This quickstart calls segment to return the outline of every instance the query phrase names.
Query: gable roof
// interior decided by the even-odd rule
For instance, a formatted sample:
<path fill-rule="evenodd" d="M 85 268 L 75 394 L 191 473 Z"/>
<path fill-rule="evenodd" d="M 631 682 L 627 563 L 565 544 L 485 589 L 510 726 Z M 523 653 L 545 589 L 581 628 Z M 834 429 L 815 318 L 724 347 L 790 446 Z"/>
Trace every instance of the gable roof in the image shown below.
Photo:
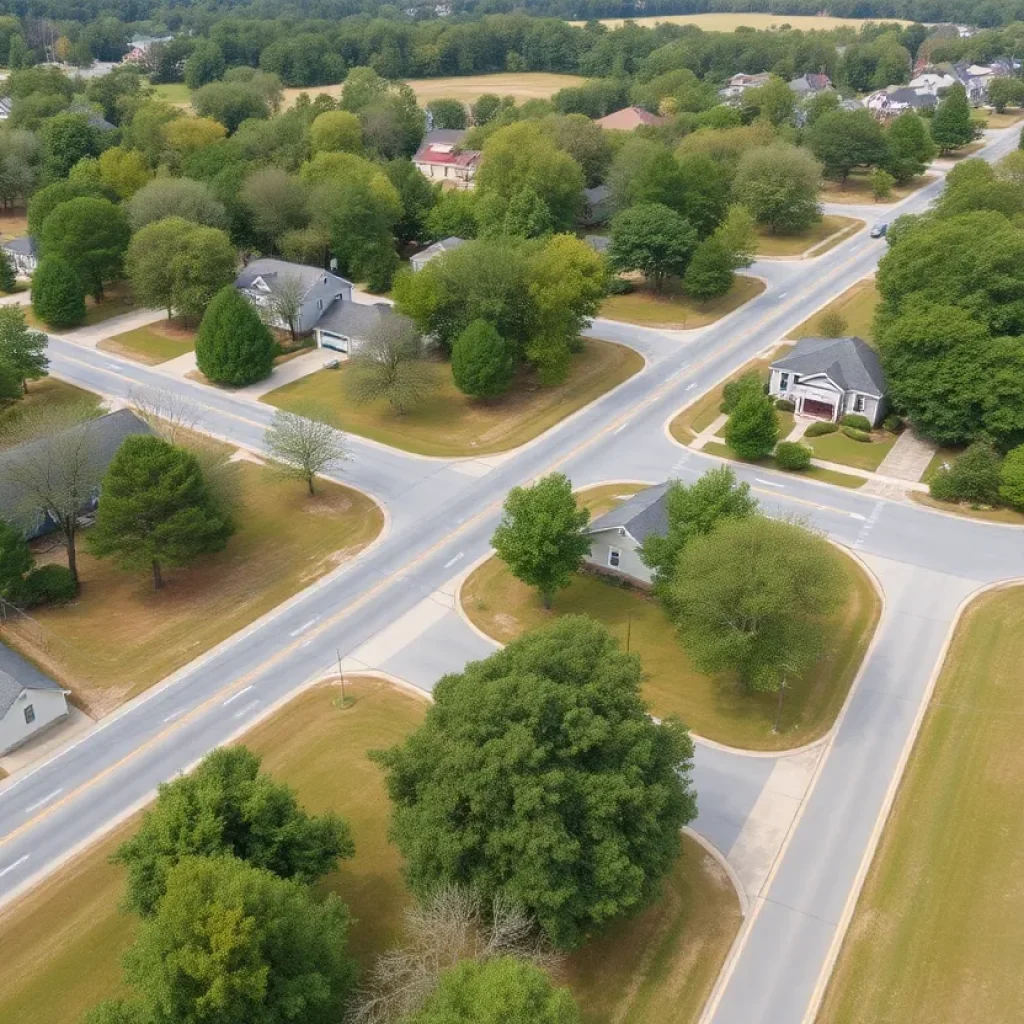
<path fill-rule="evenodd" d="M 35 666 L 3 644 L 0 644 L 0 719 L 9 710 L 23 689 L 38 690 L 52 690 L 65 693 L 69 692 L 43 673 Z"/>
<path fill-rule="evenodd" d="M 0 248 L 13 254 L 32 257 L 36 256 L 37 252 L 36 245 L 33 238 L 29 236 L 20 236 L 0 243 Z"/>
<path fill-rule="evenodd" d="M 481 158 L 481 152 L 476 150 L 465 150 L 457 152 L 457 148 L 466 134 L 466 130 L 438 129 L 427 133 L 422 143 L 413 158 L 413 163 L 444 165 L 467 168 L 473 167 Z"/>
<path fill-rule="evenodd" d="M 253 287 L 257 279 L 262 279 L 273 294 L 280 283 L 290 278 L 297 278 L 304 287 L 303 302 L 318 298 L 329 300 L 334 298 L 339 292 L 339 288 L 351 288 L 351 282 L 322 268 L 270 258 L 260 258 L 252 261 L 245 266 L 235 279 L 236 289 L 249 289 Z"/>
<path fill-rule="evenodd" d="M 594 520 L 590 525 L 587 532 L 591 534 L 612 529 L 625 529 L 638 544 L 642 544 L 647 537 L 653 534 L 666 535 L 668 527 L 664 498 L 669 486 L 669 481 L 640 491 L 620 505 Z"/>
<path fill-rule="evenodd" d="M 632 130 L 642 125 L 651 126 L 659 126 L 665 124 L 667 119 L 637 106 L 631 106 L 614 112 L 596 121 L 597 125 L 604 129 L 627 130 Z"/>
<path fill-rule="evenodd" d="M 348 301 L 338 298 L 330 305 L 315 325 L 315 329 L 358 340 L 365 339 L 375 324 L 384 317 L 397 316 L 388 303 L 365 304 Z"/>
<path fill-rule="evenodd" d="M 466 240 L 456 236 L 450 236 L 446 238 L 438 241 L 411 257 L 411 261 L 420 262 L 425 262 L 441 253 L 455 249 L 464 244 Z"/>
<path fill-rule="evenodd" d="M 840 387 L 848 391 L 857 391 L 880 398 L 886 393 L 886 380 L 877 353 L 860 337 L 826 338 L 811 338 L 802 338 L 788 354 L 771 364 L 771 368 L 798 373 L 801 377 L 824 373 Z"/>

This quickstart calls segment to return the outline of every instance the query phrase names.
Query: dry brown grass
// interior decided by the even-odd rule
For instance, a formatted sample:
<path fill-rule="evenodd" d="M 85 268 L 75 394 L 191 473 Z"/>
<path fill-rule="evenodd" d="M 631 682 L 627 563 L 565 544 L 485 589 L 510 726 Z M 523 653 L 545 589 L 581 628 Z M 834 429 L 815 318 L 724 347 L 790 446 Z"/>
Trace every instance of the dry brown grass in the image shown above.
<path fill-rule="evenodd" d="M 866 171 L 853 171 L 844 183 L 833 181 L 825 181 L 820 198 L 825 202 L 869 205 L 877 202 L 892 203 L 900 201 L 918 190 L 935 181 L 937 176 L 933 174 L 925 174 L 913 179 L 905 185 L 894 185 L 888 197 L 880 201 L 875 199 L 870 180 L 870 173 Z"/>
<path fill-rule="evenodd" d="M 865 226 L 865 222 L 856 218 L 827 214 L 820 221 L 807 231 L 792 235 L 771 234 L 766 228 L 759 228 L 757 255 L 763 258 L 802 258 L 821 255 L 842 242 Z"/>
<path fill-rule="evenodd" d="M 819 325 L 823 315 L 830 312 L 839 312 L 847 322 L 846 333 L 857 336 L 873 344 L 874 340 L 873 322 L 875 310 L 880 300 L 875 278 L 871 276 L 856 283 L 834 300 L 788 333 L 790 338 L 814 337 L 820 334 Z"/>
<path fill-rule="evenodd" d="M 604 318 L 647 326 L 671 329 L 696 329 L 713 323 L 732 312 L 764 291 L 764 281 L 745 275 L 737 275 L 731 289 L 726 295 L 703 302 L 694 300 L 680 291 L 660 294 L 642 288 L 630 294 L 610 296 L 603 301 L 598 315 Z"/>
<path fill-rule="evenodd" d="M 27 223 L 27 211 L 23 208 L 1 208 L 0 213 L 0 241 L 5 241 L 26 235 L 28 230 Z"/>
<path fill-rule="evenodd" d="M 744 12 L 721 12 L 684 15 L 668 15 L 636 18 L 630 20 L 641 26 L 652 27 L 658 24 L 692 24 L 706 31 L 730 32 L 742 27 L 764 30 L 786 26 L 806 31 L 829 30 L 843 26 L 858 28 L 868 23 L 862 19 L 834 17 L 825 15 L 790 15 Z M 601 19 L 602 24 L 612 28 L 621 26 L 626 19 Z M 896 23 L 908 25 L 909 21 L 892 18 L 879 19 L 887 24 Z M 586 22 L 574 21 L 569 24 L 580 26 Z"/>

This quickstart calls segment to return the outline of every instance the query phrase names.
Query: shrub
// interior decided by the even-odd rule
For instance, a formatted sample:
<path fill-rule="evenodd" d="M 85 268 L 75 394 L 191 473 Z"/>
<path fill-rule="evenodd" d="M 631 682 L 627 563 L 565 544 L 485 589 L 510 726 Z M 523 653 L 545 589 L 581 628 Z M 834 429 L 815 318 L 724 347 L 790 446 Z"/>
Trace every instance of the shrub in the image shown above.
<path fill-rule="evenodd" d="M 860 414 L 854 413 L 850 413 L 843 416 L 840 422 L 842 426 L 851 427 L 864 432 L 870 432 L 872 428 L 872 424 L 868 418 Z"/>
<path fill-rule="evenodd" d="M 16 592 L 16 603 L 26 608 L 31 608 L 46 604 L 67 602 L 75 598 L 77 591 L 76 583 L 69 569 L 65 565 L 49 564 L 31 570 L 21 583 Z"/>
<path fill-rule="evenodd" d="M 619 276 L 615 276 L 610 279 L 607 292 L 611 295 L 622 295 L 634 293 L 636 289 L 635 282 Z"/>
<path fill-rule="evenodd" d="M 1024 444 L 1011 450 L 1004 459 L 1000 472 L 1000 480 L 999 495 L 1007 502 L 1017 508 L 1024 508 Z"/>
<path fill-rule="evenodd" d="M 457 338 L 452 350 L 451 365 L 454 382 L 461 392 L 472 397 L 483 398 L 496 397 L 505 393 L 511 384 L 515 371 L 515 361 L 513 351 L 492 325 L 483 320 L 475 320 Z"/>
<path fill-rule="evenodd" d="M 848 329 L 848 323 L 845 317 L 837 310 L 827 310 L 820 315 L 817 322 L 818 332 L 822 338 L 837 338 L 845 336 Z"/>
<path fill-rule="evenodd" d="M 898 433 L 902 430 L 903 424 L 902 417 L 895 413 L 890 413 L 885 418 L 883 422 L 883 428 L 887 431 L 893 433 Z"/>
<path fill-rule="evenodd" d="M 940 470 L 930 482 L 930 493 L 936 499 L 946 501 L 962 501 L 986 504 L 996 504 L 1000 498 L 1002 461 L 991 442 L 982 440 L 971 444 L 953 463 L 949 468 Z"/>
<path fill-rule="evenodd" d="M 828 421 L 817 421 L 809 426 L 806 430 L 804 436 L 811 438 L 833 433 L 839 429 L 836 423 Z"/>
<path fill-rule="evenodd" d="M 720 408 L 723 413 L 731 413 L 746 395 L 751 394 L 759 397 L 764 394 L 764 383 L 759 375 L 753 370 L 735 379 L 727 382 L 723 389 L 723 401 Z"/>
<path fill-rule="evenodd" d="M 795 412 L 795 403 L 788 399 L 780 399 L 775 402 L 775 408 L 780 411 L 785 412 Z"/>
<path fill-rule="evenodd" d="M 742 399 L 731 414 L 724 431 L 726 441 L 742 460 L 755 461 L 771 454 L 778 440 L 778 418 L 772 403 L 765 395 L 748 393 Z"/>
<path fill-rule="evenodd" d="M 777 445 L 774 453 L 776 462 L 781 469 L 789 471 L 800 471 L 809 468 L 812 454 L 811 449 L 801 443 L 783 441 Z"/>
<path fill-rule="evenodd" d="M 55 257 L 42 259 L 33 276 L 31 298 L 33 311 L 38 318 L 50 326 L 58 329 L 74 327 L 82 323 L 86 317 L 85 287 L 76 271 L 67 263 Z"/>
<path fill-rule="evenodd" d="M 864 443 L 869 443 L 872 439 L 870 433 L 852 426 L 844 426 L 841 428 L 844 435 L 853 440 Z"/>

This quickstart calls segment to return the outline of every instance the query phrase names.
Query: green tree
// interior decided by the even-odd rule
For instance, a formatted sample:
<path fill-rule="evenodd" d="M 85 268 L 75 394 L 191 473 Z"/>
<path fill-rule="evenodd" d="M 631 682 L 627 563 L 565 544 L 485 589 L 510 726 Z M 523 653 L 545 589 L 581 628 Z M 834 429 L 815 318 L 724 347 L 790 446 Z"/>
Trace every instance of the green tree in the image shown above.
<path fill-rule="evenodd" d="M 587 187 L 596 186 L 604 180 L 613 156 L 613 145 L 607 133 L 591 119 L 581 114 L 570 114 L 566 116 L 551 117 L 550 121 L 556 146 L 570 155 L 582 167 Z"/>
<path fill-rule="evenodd" d="M 755 371 L 749 371 L 732 380 L 727 381 L 723 387 L 723 400 L 720 407 L 720 412 L 731 414 L 746 397 L 750 396 L 756 398 L 764 397 L 766 390 L 761 375 Z"/>
<path fill-rule="evenodd" d="M 931 121 L 931 135 L 941 153 L 945 154 L 969 144 L 975 137 L 975 130 L 971 117 L 971 111 L 964 86 L 957 82 L 948 91 L 945 97 L 939 102 Z"/>
<path fill-rule="evenodd" d="M 356 115 L 348 111 L 326 111 L 317 116 L 310 125 L 309 134 L 310 147 L 313 153 L 323 151 L 361 153 L 363 148 L 361 123 Z"/>
<path fill-rule="evenodd" d="M 670 481 L 665 496 L 666 532 L 650 534 L 641 547 L 640 558 L 652 570 L 656 589 L 660 590 L 672 578 L 680 552 L 693 538 L 710 534 L 722 521 L 745 518 L 758 513 L 758 501 L 751 496 L 749 484 L 737 481 L 731 468 L 721 467 L 706 472 L 691 485 L 685 485 L 677 480 Z"/>
<path fill-rule="evenodd" d="M 193 563 L 202 555 L 222 550 L 234 529 L 230 519 L 220 510 L 205 481 L 196 455 L 152 435 L 128 436 L 119 447 L 104 476 L 96 523 L 86 538 L 91 552 L 98 557 L 116 556 L 124 570 L 151 570 L 155 590 L 164 586 L 162 571 L 165 566 L 179 567 Z"/>
<path fill-rule="evenodd" d="M 37 239 L 41 237 L 45 220 L 58 206 L 73 199 L 85 196 L 99 197 L 117 200 L 117 195 L 109 187 L 94 182 L 65 180 L 53 183 L 35 192 L 29 202 L 27 212 L 28 234 Z"/>
<path fill-rule="evenodd" d="M 744 91 L 740 108 L 747 121 L 756 118 L 763 120 L 776 127 L 788 124 L 792 119 L 796 101 L 795 95 L 785 80 L 773 74 L 765 85 Z"/>
<path fill-rule="evenodd" d="M 732 286 L 734 278 L 733 266 L 734 257 L 720 238 L 714 235 L 707 238 L 698 245 L 688 266 L 683 281 L 684 288 L 688 295 L 700 301 L 706 301 L 726 294 Z"/>
<path fill-rule="evenodd" d="M 91 125 L 87 115 L 79 113 L 61 113 L 46 120 L 40 131 L 43 144 L 43 166 L 51 181 L 67 177 L 72 167 L 82 158 L 96 156 L 100 149 L 97 129 Z"/>
<path fill-rule="evenodd" d="M 584 616 L 569 616 L 514 641 L 499 652 L 439 681 L 424 724 L 401 745 L 374 756 L 385 768 L 393 809 L 391 836 L 405 858 L 407 877 L 415 893 L 427 893 L 446 883 L 470 885 L 486 900 L 500 893 L 531 914 L 554 945 L 571 949 L 608 922 L 638 910 L 658 894 L 660 881 L 679 855 L 680 828 L 696 816 L 696 800 L 690 785 L 693 745 L 684 728 L 674 718 L 660 724 L 650 718 L 639 694 L 643 671 L 637 656 L 623 653 L 605 626 Z"/>
<path fill-rule="evenodd" d="M 356 967 L 346 951 L 350 914 L 334 893 L 321 900 L 308 887 L 228 856 L 184 857 L 167 873 L 166 892 L 153 915 L 141 924 L 134 944 L 124 956 L 125 977 L 132 994 L 126 1002 L 103 1005 L 90 1019 L 104 1024 L 215 1021 L 219 1024 L 336 1024 L 355 983 Z"/>
<path fill-rule="evenodd" d="M 0 358 L 0 404 L 16 401 L 24 395 L 23 386 L 14 367 L 4 359 Z"/>
<path fill-rule="evenodd" d="M 287 473 L 304 481 L 307 485 L 310 496 L 315 494 L 314 477 L 331 469 L 348 458 L 344 435 L 329 424 L 330 410 L 315 406 L 304 406 L 293 412 L 277 410 L 270 425 L 264 433 L 264 446 L 271 455 L 282 463 Z"/>
<path fill-rule="evenodd" d="M 28 380 L 37 380 L 48 375 L 49 359 L 45 356 L 48 340 L 44 333 L 30 329 L 26 323 L 24 311 L 19 305 L 0 306 L 0 360 L 14 371 L 26 394 Z"/>
<path fill-rule="evenodd" d="M 890 196 L 892 188 L 895 183 L 895 177 L 884 169 L 880 167 L 872 171 L 870 178 L 870 182 L 873 195 L 877 202 Z"/>
<path fill-rule="evenodd" d="M 410 1018 L 409 1024 L 499 1024 L 577 1024 L 580 1019 L 579 1011 L 568 988 L 555 988 L 544 970 L 509 957 L 503 957 L 483 962 L 464 961 L 442 974 L 438 987 L 421 1010 Z"/>
<path fill-rule="evenodd" d="M 59 329 L 75 327 L 84 322 L 86 314 L 85 299 L 85 287 L 75 268 L 57 257 L 49 257 L 41 260 L 33 275 L 31 297 L 33 313 L 42 321 L 51 327 Z"/>
<path fill-rule="evenodd" d="M 550 212 L 544 201 L 531 186 L 527 185 L 516 192 L 508 203 L 502 228 L 503 235 L 528 238 L 537 237 L 547 234 L 551 231 L 552 223 Z"/>
<path fill-rule="evenodd" d="M 438 385 L 438 379 L 432 367 L 423 357 L 422 339 L 414 323 L 404 316 L 383 316 L 376 322 L 349 360 L 348 395 L 354 403 L 363 404 L 385 400 L 396 415 L 401 415 L 425 401 Z"/>
<path fill-rule="evenodd" d="M 942 467 L 930 478 L 930 495 L 940 500 L 990 504 L 997 504 L 1001 493 L 1001 472 L 1002 460 L 990 441 L 982 439 L 972 443 L 953 462 L 949 468 Z"/>
<path fill-rule="evenodd" d="M 775 233 L 800 233 L 821 219 L 818 197 L 820 185 L 820 166 L 808 150 L 786 145 L 775 145 L 750 150 L 741 157 L 734 181 L 734 197 L 750 210 L 757 222 Z"/>
<path fill-rule="evenodd" d="M 6 251 L 0 250 L 0 292 L 7 294 L 14 292 L 17 286 L 17 280 L 14 266 L 11 258 Z"/>
<path fill-rule="evenodd" d="M 1024 99 L 1024 80 L 1007 76 L 997 76 L 989 83 L 987 94 L 988 101 L 998 113 L 1002 113 L 1008 106 L 1020 106 Z"/>
<path fill-rule="evenodd" d="M 456 385 L 463 393 L 475 398 L 490 398 L 500 396 L 507 391 L 513 379 L 516 364 L 514 354 L 495 328 L 488 321 L 478 320 L 470 324 L 457 338 L 452 350 L 452 374 Z"/>
<path fill-rule="evenodd" d="M 682 549 L 664 593 L 682 641 L 698 670 L 709 673 L 733 673 L 749 690 L 777 692 L 811 666 L 824 649 L 828 632 L 828 616 L 844 604 L 850 587 L 835 552 L 824 538 L 792 523 L 756 516 L 723 522 L 709 534 L 694 539 Z"/>
<path fill-rule="evenodd" d="M 207 308 L 197 333 L 195 350 L 198 369 L 211 381 L 232 386 L 243 386 L 268 377 L 272 371 L 275 347 L 272 335 L 253 307 L 232 285 L 227 285 L 214 295 Z"/>
<path fill-rule="evenodd" d="M 23 531 L 0 517 L 0 599 L 14 600 L 24 576 L 33 568 L 34 561 Z"/>
<path fill-rule="evenodd" d="M 184 63 L 183 78 L 185 85 L 191 90 L 197 90 L 208 83 L 216 81 L 222 77 L 226 68 L 224 57 L 220 47 L 211 39 L 200 39 L 195 45 L 190 56 Z"/>
<path fill-rule="evenodd" d="M 729 207 L 724 219 L 716 230 L 714 235 L 732 255 L 732 269 L 739 269 L 751 266 L 756 257 L 757 243 L 756 226 L 753 216 L 747 208 L 735 203 Z"/>
<path fill-rule="evenodd" d="M 230 134 L 236 131 L 243 121 L 251 118 L 264 119 L 270 117 L 270 105 L 260 90 L 242 82 L 217 81 L 208 83 L 194 93 L 192 97 L 192 105 L 200 116 L 212 118 L 225 126 Z"/>
<path fill-rule="evenodd" d="M 392 228 L 397 241 L 402 244 L 425 240 L 429 235 L 427 224 L 437 199 L 435 188 L 410 160 L 401 159 L 390 161 L 385 168 L 387 176 L 397 193 L 403 213 Z"/>
<path fill-rule="evenodd" d="M 122 210 L 106 199 L 82 197 L 60 204 L 46 219 L 43 225 L 41 248 L 43 258 L 57 258 L 72 267 L 85 286 L 87 292 L 98 302 L 104 298 L 104 284 L 116 280 L 121 276 L 131 233 L 127 218 Z"/>
<path fill-rule="evenodd" d="M 171 217 L 179 217 L 196 223 L 218 228 L 226 228 L 228 223 L 227 214 L 223 203 L 216 198 L 210 186 L 205 183 L 188 178 L 158 178 L 145 185 L 127 202 L 126 207 L 132 228 L 137 231 L 149 223 Z"/>
<path fill-rule="evenodd" d="M 889 153 L 885 167 L 894 177 L 899 184 L 905 184 L 923 173 L 936 154 L 937 149 L 925 121 L 915 113 L 908 111 L 893 120 L 886 131 L 886 137 Z"/>
<path fill-rule="evenodd" d="M 834 338 L 845 337 L 849 328 L 848 320 L 837 310 L 825 310 L 818 318 L 816 325 L 818 333 L 822 338 Z"/>
<path fill-rule="evenodd" d="M 649 203 L 631 207 L 614 216 L 611 227 L 611 243 L 608 254 L 610 264 L 620 270 L 642 272 L 650 285 L 661 291 L 669 277 L 681 277 L 686 271 L 697 245 L 697 233 L 693 226 L 676 212 L 659 204 Z"/>
<path fill-rule="evenodd" d="M 458 130 L 467 128 L 467 113 L 466 108 L 462 102 L 456 99 L 446 98 L 440 98 L 427 103 L 426 108 L 433 121 L 433 128 L 438 129 Z"/>
<path fill-rule="evenodd" d="M 497 115 L 502 105 L 501 98 L 495 94 L 485 93 L 480 95 L 472 105 L 471 110 L 473 123 L 477 125 L 487 124 Z"/>
<path fill-rule="evenodd" d="M 772 400 L 767 396 L 750 394 L 741 399 L 727 421 L 724 432 L 727 443 L 742 459 L 753 461 L 766 457 L 774 448 L 779 436 L 778 421 Z"/>
<path fill-rule="evenodd" d="M 867 109 L 853 111 L 838 110 L 822 115 L 807 132 L 809 148 L 821 162 L 826 176 L 845 182 L 851 170 L 859 166 L 881 166 L 889 159 L 889 151 L 882 127 Z"/>
<path fill-rule="evenodd" d="M 1009 451 L 1003 461 L 1000 471 L 999 496 L 1008 503 L 1018 509 L 1024 508 L 1024 445 L 1020 445 Z M 0 541 L 0 548 L 2 548 L 2 541 Z"/>
<path fill-rule="evenodd" d="M 700 239 L 707 239 L 724 222 L 728 214 L 732 187 L 731 176 L 728 169 L 705 154 L 698 153 L 679 157 L 678 162 L 684 187 L 685 207 L 681 212 L 697 230 Z"/>
<path fill-rule="evenodd" d="M 509 492 L 504 503 L 502 520 L 492 538 L 492 546 L 517 578 L 540 593 L 545 608 L 550 608 L 554 594 L 569 585 L 591 547 L 591 541 L 585 531 L 590 519 L 589 510 L 578 505 L 569 480 L 563 474 L 553 473 L 529 487 L 515 487 Z"/>
<path fill-rule="evenodd" d="M 331 813 L 313 817 L 301 808 L 292 789 L 261 770 L 260 758 L 243 746 L 219 748 L 208 754 L 192 772 L 160 785 L 156 801 L 146 813 L 138 832 L 119 846 L 112 860 L 128 869 L 125 906 L 146 918 L 155 914 L 166 891 L 169 873 L 181 860 L 191 857 L 233 857 L 283 878 L 311 884 L 335 868 L 339 859 L 352 857 L 354 849 L 348 824 Z"/>
<path fill-rule="evenodd" d="M 940 217 L 947 218 L 978 211 L 988 210 L 998 212 L 1011 219 L 1024 210 L 1024 189 L 1014 173 L 1012 164 L 1006 168 L 1008 173 L 997 174 L 996 169 L 984 159 L 977 158 L 961 161 L 947 174 L 945 186 L 935 205 L 936 211 Z"/>
<path fill-rule="evenodd" d="M 474 192 L 466 190 L 451 190 L 440 194 L 427 217 L 425 238 L 438 240 L 449 237 L 458 237 L 466 240 L 476 238 L 478 231 L 478 224 L 476 216 L 476 198 Z"/>

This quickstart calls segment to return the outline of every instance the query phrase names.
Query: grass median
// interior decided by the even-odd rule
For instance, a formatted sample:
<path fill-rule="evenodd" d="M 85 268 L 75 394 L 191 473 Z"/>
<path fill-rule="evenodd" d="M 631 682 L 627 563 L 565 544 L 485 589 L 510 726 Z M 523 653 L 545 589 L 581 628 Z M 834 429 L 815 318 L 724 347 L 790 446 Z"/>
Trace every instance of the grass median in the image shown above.
<path fill-rule="evenodd" d="M 196 332 L 179 326 L 168 320 L 162 320 L 100 341 L 97 346 L 101 350 L 124 356 L 144 364 L 155 365 L 194 351 Z"/>
<path fill-rule="evenodd" d="M 737 309 L 764 291 L 764 282 L 746 275 L 737 275 L 730 291 L 723 296 L 705 301 L 693 300 L 680 289 L 658 293 L 642 287 L 629 294 L 608 296 L 603 302 L 598 314 L 604 318 L 646 326 L 670 329 L 696 329 L 713 323 Z"/>
<path fill-rule="evenodd" d="M 820 255 L 841 242 L 865 226 L 864 221 L 854 218 L 837 215 L 825 215 L 814 225 L 805 231 L 794 234 L 780 234 L 772 233 L 766 228 L 758 228 L 757 255 L 762 258 L 801 258 L 809 254 L 814 249 L 814 255 Z"/>

